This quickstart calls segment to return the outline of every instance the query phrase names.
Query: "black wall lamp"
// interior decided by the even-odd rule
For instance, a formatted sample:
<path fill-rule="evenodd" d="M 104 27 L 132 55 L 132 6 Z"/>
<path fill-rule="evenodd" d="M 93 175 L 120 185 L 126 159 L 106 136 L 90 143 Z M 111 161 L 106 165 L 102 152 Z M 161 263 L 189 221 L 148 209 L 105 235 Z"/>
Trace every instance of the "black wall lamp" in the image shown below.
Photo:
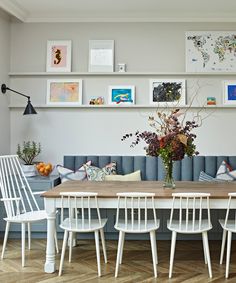
<path fill-rule="evenodd" d="M 23 115 L 36 114 L 37 114 L 37 113 L 32 104 L 31 105 L 30 96 L 28 96 L 12 89 L 6 86 L 6 84 L 2 84 L 1 86 L 1 90 L 3 94 L 5 94 L 7 90 L 11 91 L 22 96 L 26 97 L 28 100 L 26 107 L 24 111 Z"/>

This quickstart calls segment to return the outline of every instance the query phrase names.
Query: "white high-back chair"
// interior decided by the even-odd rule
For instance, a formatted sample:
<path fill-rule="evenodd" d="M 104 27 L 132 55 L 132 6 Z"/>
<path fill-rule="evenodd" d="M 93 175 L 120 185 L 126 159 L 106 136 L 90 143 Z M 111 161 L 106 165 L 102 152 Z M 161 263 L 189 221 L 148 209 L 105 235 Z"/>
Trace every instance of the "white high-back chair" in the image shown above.
<path fill-rule="evenodd" d="M 22 268 L 25 264 L 25 236 L 26 224 L 28 224 L 28 249 L 32 248 L 31 247 L 31 229 L 30 224 L 34 222 L 41 221 L 46 219 L 46 214 L 45 210 L 40 210 L 34 195 L 43 193 L 41 192 L 35 192 L 33 193 L 23 172 L 17 155 L 11 155 L 7 156 L 0 156 L 0 188 L 2 197 L 1 200 L 4 204 L 7 216 L 4 220 L 6 221 L 6 226 L 4 239 L 1 257 L 3 260 L 7 242 L 10 225 L 10 223 L 17 223 L 21 224 L 22 242 Z M 55 233 L 56 248 L 58 253 L 58 248 L 57 241 Z"/>
<path fill-rule="evenodd" d="M 97 257 L 98 272 L 98 276 L 101 276 L 100 252 L 99 243 L 99 230 L 100 232 L 101 238 L 105 263 L 107 263 L 106 249 L 105 246 L 104 227 L 108 219 L 102 219 L 100 215 L 99 205 L 98 207 L 97 193 L 89 192 L 60 192 L 61 198 L 61 222 L 60 226 L 64 231 L 64 236 L 59 271 L 59 276 L 61 276 L 62 272 L 63 265 L 68 236 L 70 236 L 69 247 L 69 262 L 71 262 L 72 250 L 72 238 L 73 232 L 83 233 L 94 232 L 95 236 L 96 253 Z M 66 218 L 64 216 L 66 212 L 64 212 L 65 208 L 69 210 L 69 214 Z M 95 209 L 96 213 L 93 213 Z"/>
<path fill-rule="evenodd" d="M 154 276 L 157 277 L 157 268 L 156 266 L 158 262 L 157 256 L 156 241 L 156 230 L 159 228 L 160 222 L 156 217 L 156 212 L 154 202 L 155 193 L 142 193 L 134 192 L 132 193 L 117 193 L 118 199 L 118 204 L 117 209 L 115 229 L 119 230 L 119 238 L 117 256 L 116 264 L 115 277 L 119 276 L 118 275 L 119 266 L 122 262 L 124 243 L 125 233 L 150 233 L 150 238 L 152 250 L 152 255 L 154 272 Z"/>
<path fill-rule="evenodd" d="M 172 231 L 171 248 L 170 257 L 169 278 L 172 278 L 173 264 L 174 258 L 177 233 L 188 234 L 194 234 L 201 233 L 202 235 L 204 255 L 205 264 L 208 264 L 209 277 L 212 278 L 212 273 L 210 256 L 207 231 L 213 228 L 212 227 L 210 216 L 209 193 L 172 193 L 173 200 L 170 218 L 167 225 L 168 229 Z"/>
<path fill-rule="evenodd" d="M 227 246 L 226 265 L 226 271 L 225 276 L 227 279 L 229 275 L 229 271 L 230 257 L 231 249 L 232 233 L 236 233 L 236 193 L 229 193 L 228 196 L 229 196 L 228 205 L 226 213 L 226 216 L 224 220 L 219 220 L 220 224 L 223 229 L 223 233 L 221 251 L 220 260 L 220 264 L 224 263 L 223 262 L 224 252 L 225 247 L 226 237 L 227 235 Z M 234 213 L 234 215 L 233 219 L 229 219 L 230 215 L 230 211 Z"/>

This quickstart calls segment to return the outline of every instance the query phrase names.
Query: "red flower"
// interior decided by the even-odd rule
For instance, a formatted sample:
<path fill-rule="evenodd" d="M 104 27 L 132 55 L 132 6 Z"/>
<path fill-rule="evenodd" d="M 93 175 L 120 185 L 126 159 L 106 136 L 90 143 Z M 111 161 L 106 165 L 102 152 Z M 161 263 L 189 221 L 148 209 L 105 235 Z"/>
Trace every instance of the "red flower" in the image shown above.
<path fill-rule="evenodd" d="M 165 137 L 161 137 L 160 142 L 159 140 L 160 144 L 160 148 L 164 148 L 165 146 Z"/>

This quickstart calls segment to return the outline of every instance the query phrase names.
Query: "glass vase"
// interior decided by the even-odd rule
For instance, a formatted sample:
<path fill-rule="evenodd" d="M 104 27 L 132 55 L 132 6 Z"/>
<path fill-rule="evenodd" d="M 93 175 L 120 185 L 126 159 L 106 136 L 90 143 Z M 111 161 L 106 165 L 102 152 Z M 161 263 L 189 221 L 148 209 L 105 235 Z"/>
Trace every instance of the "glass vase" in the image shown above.
<path fill-rule="evenodd" d="M 173 177 L 173 162 L 171 159 L 166 162 L 164 162 L 165 172 L 165 176 L 164 180 L 163 187 L 169 189 L 174 189 L 175 187 L 175 183 Z"/>

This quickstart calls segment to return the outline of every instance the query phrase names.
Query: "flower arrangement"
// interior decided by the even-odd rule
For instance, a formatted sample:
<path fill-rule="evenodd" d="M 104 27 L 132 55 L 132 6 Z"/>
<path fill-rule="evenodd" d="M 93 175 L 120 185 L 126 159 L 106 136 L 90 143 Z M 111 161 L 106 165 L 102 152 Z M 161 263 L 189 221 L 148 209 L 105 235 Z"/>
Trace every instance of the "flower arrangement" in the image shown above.
<path fill-rule="evenodd" d="M 157 119 L 154 118 L 154 116 L 149 117 L 149 123 L 151 127 L 155 129 L 155 132 L 148 131 L 140 132 L 138 131 L 134 134 L 130 133 L 123 136 L 122 141 L 123 141 L 134 136 L 135 140 L 131 143 L 131 147 L 136 146 L 142 140 L 148 145 L 145 147 L 146 155 L 153 156 L 159 156 L 161 157 L 166 170 L 166 174 L 164 184 L 165 187 L 169 187 L 174 188 L 175 186 L 174 181 L 172 176 L 173 162 L 183 159 L 185 155 L 191 157 L 199 154 L 196 150 L 196 146 L 194 142 L 196 138 L 196 136 L 192 131 L 199 126 L 194 119 L 191 121 L 184 121 L 184 118 L 180 123 L 179 118 L 183 113 L 180 112 L 180 109 L 175 109 L 170 112 L 170 114 L 166 114 L 165 112 L 157 112 Z"/>

